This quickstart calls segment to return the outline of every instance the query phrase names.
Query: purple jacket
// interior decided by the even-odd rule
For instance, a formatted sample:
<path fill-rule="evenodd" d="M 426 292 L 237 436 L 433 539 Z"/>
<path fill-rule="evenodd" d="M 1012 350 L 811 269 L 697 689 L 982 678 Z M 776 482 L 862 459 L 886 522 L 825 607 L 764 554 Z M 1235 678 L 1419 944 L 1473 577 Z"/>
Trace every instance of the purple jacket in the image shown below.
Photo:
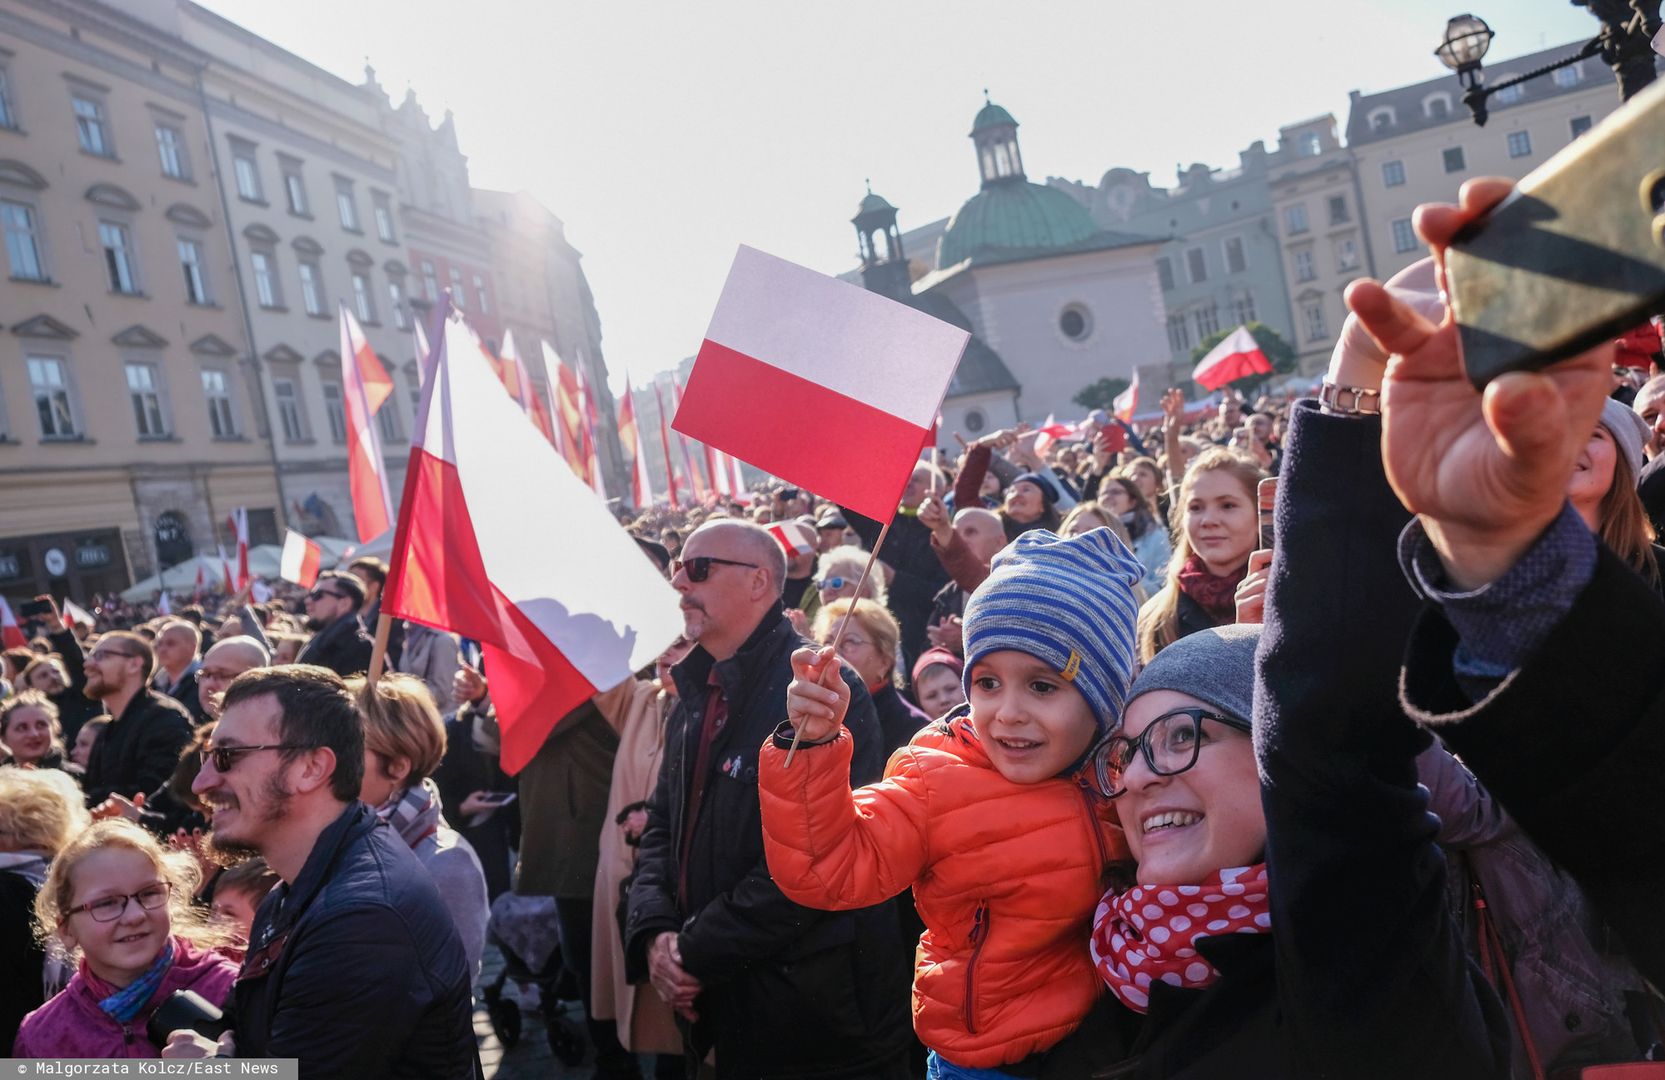
<path fill-rule="evenodd" d="M 146 1036 L 145 1025 L 153 1011 L 176 990 L 190 989 L 222 1008 L 229 997 L 238 971 L 237 965 L 216 952 L 198 949 L 182 939 L 175 938 L 175 962 L 138 1018 L 124 1026 L 99 1009 L 99 1000 L 84 976 L 84 965 L 61 992 L 23 1019 L 12 1051 L 15 1058 L 157 1058 L 160 1050 Z"/>

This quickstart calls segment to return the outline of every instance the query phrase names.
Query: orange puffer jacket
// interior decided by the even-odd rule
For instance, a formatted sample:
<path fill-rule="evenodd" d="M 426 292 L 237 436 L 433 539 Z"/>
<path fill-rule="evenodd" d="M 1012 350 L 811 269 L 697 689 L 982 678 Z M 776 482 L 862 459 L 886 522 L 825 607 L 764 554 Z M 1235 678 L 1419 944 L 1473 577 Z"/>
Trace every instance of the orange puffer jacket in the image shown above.
<path fill-rule="evenodd" d="M 1128 857 L 1108 802 L 1072 779 L 1016 785 L 994 769 L 966 716 L 930 724 L 889 760 L 884 780 L 851 792 L 848 783 L 852 741 L 847 730 L 830 743 L 800 749 L 790 771 L 784 768 L 785 750 L 771 738 L 759 757 L 758 774 L 767 863 L 777 885 L 793 901 L 826 911 L 869 906 L 913 887 L 918 912 L 927 928 L 919 943 L 913 992 L 914 1024 L 921 1041 L 951 1062 L 968 1068 L 996 1068 L 1052 1047 L 1077 1027 L 1104 988 L 1087 951 L 1092 915 L 1103 891 L 1106 863 Z"/>

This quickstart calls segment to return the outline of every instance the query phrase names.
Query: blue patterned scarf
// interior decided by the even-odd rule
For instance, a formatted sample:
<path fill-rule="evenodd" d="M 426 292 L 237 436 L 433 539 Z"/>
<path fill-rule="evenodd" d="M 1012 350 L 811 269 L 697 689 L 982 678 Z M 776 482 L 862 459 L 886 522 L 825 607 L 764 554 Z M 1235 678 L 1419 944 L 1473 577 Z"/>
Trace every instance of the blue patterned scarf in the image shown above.
<path fill-rule="evenodd" d="M 119 1023 L 126 1024 L 135 1019 L 154 995 L 171 967 L 175 957 L 174 941 L 170 936 L 165 947 L 148 969 L 131 984 L 100 1000 L 99 1008 Z"/>

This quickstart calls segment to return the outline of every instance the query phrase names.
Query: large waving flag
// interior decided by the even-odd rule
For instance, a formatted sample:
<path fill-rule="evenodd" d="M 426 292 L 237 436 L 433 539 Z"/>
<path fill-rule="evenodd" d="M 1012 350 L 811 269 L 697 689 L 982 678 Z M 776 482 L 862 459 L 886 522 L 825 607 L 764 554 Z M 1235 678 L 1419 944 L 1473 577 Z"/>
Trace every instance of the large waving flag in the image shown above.
<path fill-rule="evenodd" d="M 652 505 L 653 493 L 645 458 L 644 446 L 638 424 L 627 370 L 625 376 L 625 390 L 619 405 L 618 429 L 621 446 L 630 460 L 631 488 L 632 504 L 640 509 Z"/>
<path fill-rule="evenodd" d="M 623 681 L 655 659 L 683 630 L 677 596 L 649 559 L 539 433 L 524 423 L 514 402 L 489 372 L 489 361 L 476 335 L 460 318 L 450 317 L 438 342 L 412 447 L 382 612 L 479 640 L 502 734 L 502 765 L 515 774 L 535 755 L 558 720 L 582 701 Z M 551 539 L 559 537 L 562 554 L 551 555 Z"/>
<path fill-rule="evenodd" d="M 969 333 L 884 297 L 746 247 L 740 247 L 696 360 L 675 424 L 676 429 L 803 488 L 879 521 L 889 522 L 929 435 L 948 384 L 969 339 Z"/>
<path fill-rule="evenodd" d="M 1192 379 L 1212 392 L 1234 381 L 1247 376 L 1272 373 L 1274 369 L 1246 326 L 1241 325 L 1212 349 L 1199 363 L 1193 373 Z"/>
<path fill-rule="evenodd" d="M 281 578 L 309 589 L 315 584 L 320 571 L 322 552 L 320 545 L 293 529 L 288 529 L 281 554 L 279 574 Z"/>
<path fill-rule="evenodd" d="M 393 392 L 392 380 L 376 355 L 355 318 L 343 303 L 340 307 L 341 356 L 345 420 L 347 432 L 349 485 L 358 540 L 363 543 L 383 534 L 394 523 L 378 432 L 371 418 Z"/>
<path fill-rule="evenodd" d="M 0 595 L 0 645 L 7 649 L 27 647 L 28 642 L 7 600 Z"/>

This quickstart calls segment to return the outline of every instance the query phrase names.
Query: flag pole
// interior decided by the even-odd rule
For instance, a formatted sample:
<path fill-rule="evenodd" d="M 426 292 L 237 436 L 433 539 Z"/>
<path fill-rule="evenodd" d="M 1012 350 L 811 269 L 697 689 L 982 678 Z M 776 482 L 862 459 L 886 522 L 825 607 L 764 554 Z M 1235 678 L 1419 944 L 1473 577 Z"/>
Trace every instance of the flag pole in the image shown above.
<path fill-rule="evenodd" d="M 852 612 L 839 621 L 832 639 L 827 647 L 834 650 L 835 654 L 829 661 L 837 665 L 836 650 L 848 625 L 852 620 L 855 600 L 859 600 L 863 589 L 895 518 L 895 514 L 886 522 L 876 540 L 857 583 L 855 596 L 852 600 Z M 801 738 L 801 733 L 795 725 L 793 739 L 783 767 L 790 768 Z"/>
<path fill-rule="evenodd" d="M 393 618 L 385 613 L 380 613 L 377 620 L 372 652 L 367 673 L 367 683 L 373 687 L 379 680 L 383 672 Z"/>

